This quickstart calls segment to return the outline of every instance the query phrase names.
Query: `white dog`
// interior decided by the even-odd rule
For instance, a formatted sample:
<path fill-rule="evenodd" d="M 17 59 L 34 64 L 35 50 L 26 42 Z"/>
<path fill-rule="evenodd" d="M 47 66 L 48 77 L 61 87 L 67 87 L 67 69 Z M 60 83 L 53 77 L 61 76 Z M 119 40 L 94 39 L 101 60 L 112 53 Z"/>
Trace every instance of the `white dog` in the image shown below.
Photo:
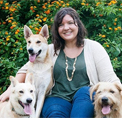
<path fill-rule="evenodd" d="M 97 84 L 91 88 L 90 93 L 91 98 L 92 100 L 92 96 L 93 92 L 96 92 L 94 100 L 95 107 L 96 117 L 94 118 L 122 118 L 122 85 L 118 83 L 102 82 L 101 82 Z"/>
<path fill-rule="evenodd" d="M 26 40 L 27 44 L 27 50 L 29 55 L 28 70 L 27 74 L 29 73 L 33 73 L 32 80 L 33 78 L 36 90 L 36 114 L 35 118 L 39 118 L 43 105 L 45 97 L 46 94 L 49 93 L 49 92 L 53 85 L 52 72 L 52 62 L 49 56 L 49 52 L 47 40 L 49 36 L 48 27 L 47 25 L 44 25 L 41 30 L 39 34 L 33 34 L 31 30 L 28 26 L 25 25 L 24 28 L 24 36 Z"/>
<path fill-rule="evenodd" d="M 34 90 L 35 92 L 35 88 L 32 84 L 32 82 L 30 78 L 27 79 L 29 80 L 24 83 L 19 83 L 14 77 L 10 76 L 11 84 L 11 92 L 10 97 L 8 102 L 0 102 L 0 118 L 30 118 L 31 115 L 34 114 L 35 110 L 34 109 L 35 99 L 35 95 Z"/>

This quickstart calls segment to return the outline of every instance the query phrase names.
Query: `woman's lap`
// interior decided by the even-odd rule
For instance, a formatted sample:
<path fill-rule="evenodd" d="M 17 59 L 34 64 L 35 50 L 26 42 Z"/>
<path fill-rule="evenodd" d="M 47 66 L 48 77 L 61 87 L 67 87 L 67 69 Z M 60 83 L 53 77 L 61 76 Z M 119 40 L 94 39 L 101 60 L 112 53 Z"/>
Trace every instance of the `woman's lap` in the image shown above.
<path fill-rule="evenodd" d="M 45 99 L 44 105 L 42 111 L 42 117 L 45 118 L 70 118 L 68 117 L 73 118 L 93 118 L 94 114 L 94 107 L 91 100 L 90 99 L 89 91 L 89 87 L 83 87 L 77 91 L 73 99 L 72 103 L 69 102 L 61 98 L 55 97 L 49 97 Z"/>
<path fill-rule="evenodd" d="M 93 118 L 94 116 L 94 108 L 93 103 L 90 98 L 89 89 L 89 87 L 83 87 L 77 91 L 73 99 L 72 105 L 72 109 L 70 115 L 71 118 Z"/>
<path fill-rule="evenodd" d="M 49 117 L 56 118 L 60 118 L 58 117 L 62 118 L 60 117 L 66 118 L 64 117 L 69 117 L 71 109 L 71 105 L 72 107 L 71 103 L 61 98 L 55 97 L 49 97 L 45 99 L 45 101 L 42 111 L 42 117 L 45 118 L 51 118 Z"/>

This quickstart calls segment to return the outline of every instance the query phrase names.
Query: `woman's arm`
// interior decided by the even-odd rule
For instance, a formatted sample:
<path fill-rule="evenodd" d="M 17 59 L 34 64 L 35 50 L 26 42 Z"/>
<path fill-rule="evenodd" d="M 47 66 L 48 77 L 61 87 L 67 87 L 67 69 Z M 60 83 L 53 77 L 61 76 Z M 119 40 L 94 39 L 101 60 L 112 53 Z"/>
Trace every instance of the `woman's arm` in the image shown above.
<path fill-rule="evenodd" d="M 105 49 L 104 49 L 100 43 L 96 42 L 94 42 L 95 45 L 93 47 L 93 55 L 97 71 L 99 79 L 99 81 L 115 82 L 120 82 L 119 78 L 118 78 L 113 69 L 109 56 Z"/>

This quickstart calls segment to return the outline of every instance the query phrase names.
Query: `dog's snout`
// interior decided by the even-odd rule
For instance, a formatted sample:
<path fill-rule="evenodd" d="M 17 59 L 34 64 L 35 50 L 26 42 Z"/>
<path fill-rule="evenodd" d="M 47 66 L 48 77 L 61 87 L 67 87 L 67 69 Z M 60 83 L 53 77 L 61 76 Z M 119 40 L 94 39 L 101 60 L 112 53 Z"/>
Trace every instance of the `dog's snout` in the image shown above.
<path fill-rule="evenodd" d="M 30 99 L 29 97 L 26 101 L 27 103 L 31 103 L 32 101 L 31 97 Z"/>
<path fill-rule="evenodd" d="M 33 49 L 31 48 L 27 50 L 29 51 L 28 52 L 31 54 L 33 53 Z"/>
<path fill-rule="evenodd" d="M 107 97 L 103 97 L 102 100 L 103 103 L 107 103 L 108 102 L 108 98 Z"/>

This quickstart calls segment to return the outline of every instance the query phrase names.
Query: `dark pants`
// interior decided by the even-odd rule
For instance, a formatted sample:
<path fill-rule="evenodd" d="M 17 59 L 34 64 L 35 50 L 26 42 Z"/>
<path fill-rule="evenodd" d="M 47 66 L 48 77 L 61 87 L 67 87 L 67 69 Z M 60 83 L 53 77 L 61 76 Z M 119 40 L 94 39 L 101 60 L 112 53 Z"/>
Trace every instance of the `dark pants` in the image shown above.
<path fill-rule="evenodd" d="M 42 111 L 41 117 L 46 118 L 93 118 L 94 116 L 94 109 L 93 102 L 90 100 L 89 87 L 82 87 L 82 88 L 78 90 L 74 96 L 72 103 L 68 101 L 58 97 L 47 97 L 45 100 L 44 105 Z"/>

